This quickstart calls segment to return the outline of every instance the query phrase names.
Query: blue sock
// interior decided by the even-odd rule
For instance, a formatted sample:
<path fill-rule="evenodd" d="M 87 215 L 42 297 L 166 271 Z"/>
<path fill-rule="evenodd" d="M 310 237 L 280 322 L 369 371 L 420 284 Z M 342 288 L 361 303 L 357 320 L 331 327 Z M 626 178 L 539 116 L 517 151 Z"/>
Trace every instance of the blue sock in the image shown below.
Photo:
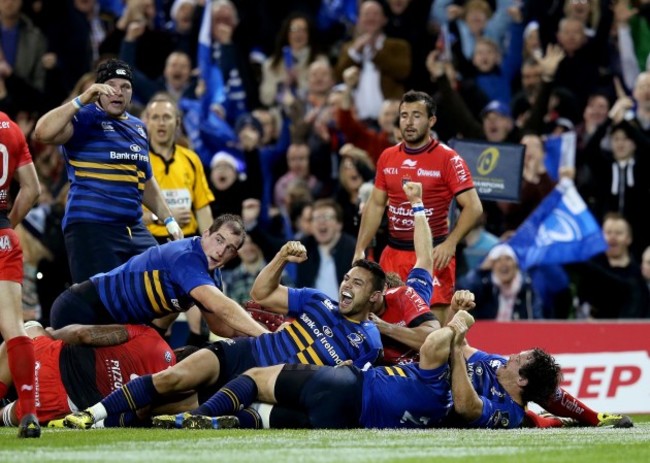
<path fill-rule="evenodd" d="M 138 418 L 135 412 L 131 411 L 127 411 L 122 413 L 113 415 L 109 415 L 104 421 L 104 427 L 108 428 L 111 427 L 144 427 L 151 424 L 150 420 L 143 421 Z"/>
<path fill-rule="evenodd" d="M 195 415 L 215 416 L 230 415 L 234 414 L 239 411 L 245 406 L 249 405 L 256 399 L 258 390 L 254 381 L 250 376 L 242 375 L 226 383 L 222 388 L 209 399 L 191 413 Z"/>
<path fill-rule="evenodd" d="M 239 427 L 245 429 L 262 429 L 263 426 L 261 418 L 257 411 L 250 407 L 242 410 L 235 415 L 239 420 Z"/>
<path fill-rule="evenodd" d="M 130 410 L 135 411 L 151 403 L 159 395 L 155 389 L 153 384 L 152 375 L 146 375 L 134 379 L 123 385 L 122 388 L 115 391 L 102 400 L 102 404 L 105 408 L 109 416 Z"/>

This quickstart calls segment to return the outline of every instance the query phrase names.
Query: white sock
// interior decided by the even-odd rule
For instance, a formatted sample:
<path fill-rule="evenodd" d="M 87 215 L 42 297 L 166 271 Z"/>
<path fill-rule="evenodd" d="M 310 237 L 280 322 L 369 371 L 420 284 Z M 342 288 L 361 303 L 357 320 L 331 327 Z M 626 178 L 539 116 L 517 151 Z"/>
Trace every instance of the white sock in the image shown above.
<path fill-rule="evenodd" d="M 262 429 L 270 429 L 270 416 L 273 406 L 272 404 L 254 402 L 249 406 L 258 412 L 262 423 Z"/>
<path fill-rule="evenodd" d="M 94 405 L 88 409 L 90 411 L 94 418 L 95 423 L 105 419 L 108 415 L 106 410 L 102 403 L 98 401 L 98 403 Z"/>

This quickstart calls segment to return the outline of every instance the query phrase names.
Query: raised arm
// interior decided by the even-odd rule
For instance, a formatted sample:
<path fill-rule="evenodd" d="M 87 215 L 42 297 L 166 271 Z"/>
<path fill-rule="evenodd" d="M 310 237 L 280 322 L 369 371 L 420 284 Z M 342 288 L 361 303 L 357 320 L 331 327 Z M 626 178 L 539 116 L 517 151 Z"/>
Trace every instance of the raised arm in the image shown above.
<path fill-rule="evenodd" d="M 418 182 L 408 182 L 403 185 L 403 189 L 411 205 L 413 211 L 414 225 L 414 247 L 416 255 L 416 260 L 414 268 L 421 268 L 426 270 L 432 274 L 433 268 L 433 258 L 432 253 L 433 249 L 432 240 L 432 235 L 425 212 L 422 200 L 422 184 Z"/>
<path fill-rule="evenodd" d="M 483 402 L 481 398 L 475 390 L 470 380 L 467 370 L 466 360 L 475 350 L 468 345 L 464 336 L 475 320 L 465 311 L 459 311 L 448 324 L 456 333 L 452 342 L 450 359 L 451 361 L 451 389 L 454 409 L 465 421 L 470 422 L 476 420 L 481 416 L 483 407 Z M 453 296 L 456 299 L 458 292 Z M 473 303 L 473 294 L 471 299 Z"/>
<path fill-rule="evenodd" d="M 287 263 L 291 262 L 300 263 L 307 259 L 307 253 L 305 247 L 298 241 L 291 241 L 286 243 L 269 263 L 265 266 L 257 277 L 251 290 L 251 297 L 258 303 L 276 312 L 284 314 L 288 312 L 288 288 L 280 284 L 282 273 Z"/>
<path fill-rule="evenodd" d="M 71 121 L 77 112 L 85 105 L 93 103 L 97 101 L 101 95 L 111 95 L 115 94 L 115 90 L 107 84 L 103 84 L 95 83 L 78 97 L 51 110 L 44 115 L 37 121 L 34 132 L 34 138 L 41 143 L 50 144 L 64 144 L 73 136 L 73 126 Z"/>

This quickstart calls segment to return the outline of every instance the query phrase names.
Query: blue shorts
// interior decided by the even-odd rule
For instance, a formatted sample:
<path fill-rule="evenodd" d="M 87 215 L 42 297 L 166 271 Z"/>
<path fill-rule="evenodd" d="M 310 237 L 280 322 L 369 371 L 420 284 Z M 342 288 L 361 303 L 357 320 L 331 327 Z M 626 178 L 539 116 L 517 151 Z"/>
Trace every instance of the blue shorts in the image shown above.
<path fill-rule="evenodd" d="M 215 393 L 225 384 L 249 369 L 259 366 L 253 354 L 253 346 L 251 338 L 242 337 L 232 340 L 226 340 L 214 342 L 205 348 L 213 352 L 219 360 L 220 366 L 219 376 L 216 382 L 212 385 L 201 389 L 198 393 L 199 403 L 202 403 L 209 398 Z"/>
<path fill-rule="evenodd" d="M 130 258 L 143 252 L 150 247 L 158 244 L 146 227 L 141 223 L 131 226 L 95 223 L 73 223 L 68 225 L 64 231 L 64 236 L 72 280 L 76 283 L 82 282 L 99 273 L 107 272 L 126 262 Z"/>

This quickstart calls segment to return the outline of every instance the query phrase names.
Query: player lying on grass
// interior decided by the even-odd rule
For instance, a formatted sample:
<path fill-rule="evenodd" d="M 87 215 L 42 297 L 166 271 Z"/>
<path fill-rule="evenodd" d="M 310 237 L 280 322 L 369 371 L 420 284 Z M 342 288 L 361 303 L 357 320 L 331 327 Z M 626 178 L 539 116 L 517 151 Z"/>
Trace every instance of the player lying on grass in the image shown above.
<path fill-rule="evenodd" d="M 418 327 L 401 329 L 399 335 L 408 337 L 408 342 L 421 344 L 429 332 L 439 326 L 422 297 L 429 300 L 432 290 L 432 238 L 424 214 L 415 218 L 415 247 L 418 258 L 405 287 L 390 290 L 384 297 L 384 275 L 379 266 L 364 260 L 358 261 L 346 276 L 340 287 L 340 308 L 336 311 L 336 302 L 319 292 L 311 290 L 292 290 L 280 285 L 281 272 L 286 262 L 301 262 L 307 257 L 303 246 L 297 242 L 288 242 L 256 279 L 252 294 L 260 302 L 284 313 L 289 312 L 295 319 L 284 330 L 252 340 L 221 341 L 189 357 L 184 364 L 151 378 L 140 378 L 126 386 L 131 396 L 117 393 L 88 411 L 79 413 L 81 422 L 72 424 L 83 428 L 109 414 L 113 414 L 136 409 L 164 396 L 187 390 L 198 390 L 197 402 L 191 407 L 179 408 L 170 403 L 170 411 L 184 411 L 196 407 L 230 379 L 252 367 L 286 363 L 315 363 L 333 365 L 349 360 L 360 366 L 375 360 L 379 353 L 379 334 L 374 324 L 367 321 L 370 310 L 392 315 L 391 321 L 418 319 Z M 421 185 L 410 182 L 404 188 L 412 204 L 421 202 Z M 136 401 L 128 400 L 132 395 Z"/>
<path fill-rule="evenodd" d="M 451 301 L 456 313 L 448 325 L 430 334 L 420 350 L 420 362 L 401 366 L 371 368 L 365 371 L 353 366 L 334 367 L 294 365 L 279 365 L 266 368 L 254 368 L 229 383 L 200 407 L 186 414 L 156 416 L 152 424 L 159 427 L 211 428 L 222 426 L 223 420 L 215 417 L 235 414 L 256 400 L 275 405 L 268 413 L 260 413 L 257 421 L 244 418 L 245 425 L 285 427 L 338 428 L 426 428 L 451 425 L 488 428 L 512 428 L 520 426 L 524 419 L 526 403 L 550 396 L 559 384 L 560 368 L 552 357 L 539 349 L 528 350 L 507 358 L 479 351 L 469 346 L 464 335 L 474 322 L 473 316 L 461 308 L 473 308 L 475 295 L 468 291 L 457 291 Z"/>
<path fill-rule="evenodd" d="M 141 325 L 71 325 L 48 333 L 38 322 L 28 322 L 26 332 L 33 339 L 36 362 L 36 377 L 37 417 L 42 424 L 65 416 L 73 411 L 87 407 L 121 387 L 124 382 L 133 377 L 158 372 L 175 364 L 176 358 L 170 346 L 151 328 Z M 7 399 L 1 413 L 3 426 L 16 426 L 21 413 L 20 402 L 9 402 L 11 382 L 5 343 L 0 346 L 0 398 Z M 106 425 L 117 425 L 121 417 L 117 414 L 113 423 L 109 421 Z"/>

